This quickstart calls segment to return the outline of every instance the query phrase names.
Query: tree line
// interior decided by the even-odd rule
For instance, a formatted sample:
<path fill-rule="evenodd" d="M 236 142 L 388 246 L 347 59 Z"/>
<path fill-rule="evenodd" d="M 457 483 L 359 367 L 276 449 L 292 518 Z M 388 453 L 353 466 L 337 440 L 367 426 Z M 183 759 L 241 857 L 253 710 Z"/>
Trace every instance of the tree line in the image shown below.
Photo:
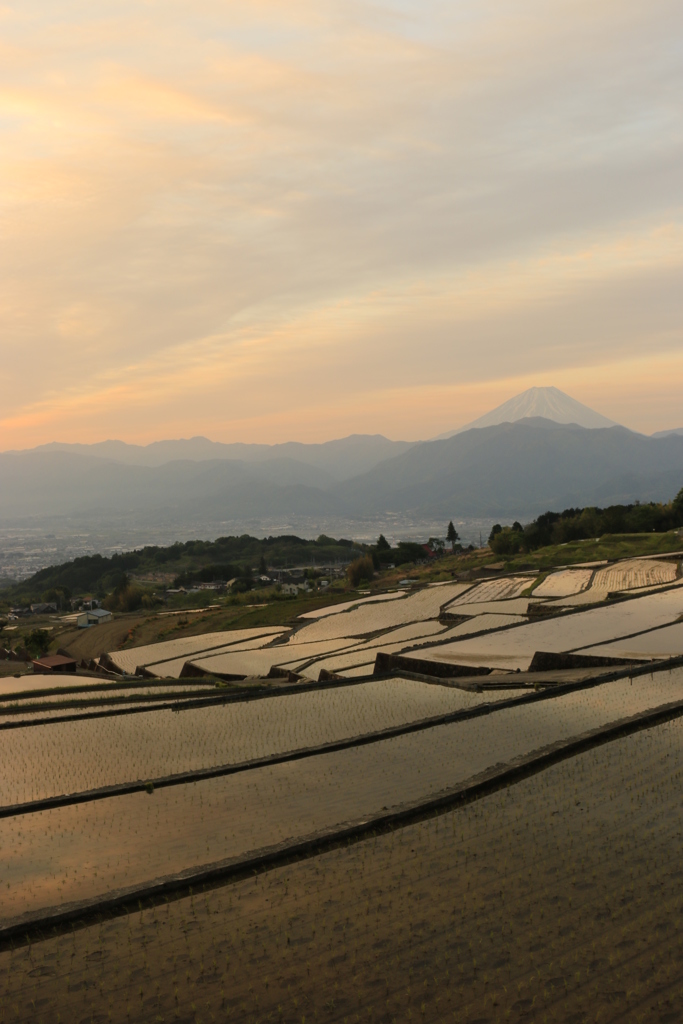
<path fill-rule="evenodd" d="M 683 487 L 670 503 L 636 503 L 625 505 L 612 505 L 604 509 L 599 507 L 569 508 L 561 512 L 547 511 L 525 526 L 516 521 L 510 526 L 494 525 L 489 536 L 489 545 L 496 554 L 507 555 L 530 552 L 543 547 L 616 534 L 661 533 L 683 526 Z"/>

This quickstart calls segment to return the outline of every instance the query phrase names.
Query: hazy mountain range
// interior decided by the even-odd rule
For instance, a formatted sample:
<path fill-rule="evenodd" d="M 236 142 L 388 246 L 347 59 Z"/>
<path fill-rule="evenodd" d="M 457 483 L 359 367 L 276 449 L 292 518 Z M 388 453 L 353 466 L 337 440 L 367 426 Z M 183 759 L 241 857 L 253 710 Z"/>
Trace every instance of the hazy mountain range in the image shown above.
<path fill-rule="evenodd" d="M 621 427 L 554 388 L 533 388 L 506 403 L 468 427 L 441 438 L 417 443 L 391 441 L 379 435 L 357 435 L 316 445 L 293 443 L 274 445 L 221 444 L 202 437 L 137 446 L 114 440 L 91 445 L 52 444 L 25 451 L 0 453 L 0 521 L 62 517 L 83 520 L 96 515 L 100 524 L 134 514 L 138 522 L 171 525 L 276 515 L 341 516 L 349 518 L 408 513 L 442 519 L 479 516 L 516 517 L 577 505 L 670 499 L 683 485 L 683 430 L 662 432 L 650 438 Z"/>

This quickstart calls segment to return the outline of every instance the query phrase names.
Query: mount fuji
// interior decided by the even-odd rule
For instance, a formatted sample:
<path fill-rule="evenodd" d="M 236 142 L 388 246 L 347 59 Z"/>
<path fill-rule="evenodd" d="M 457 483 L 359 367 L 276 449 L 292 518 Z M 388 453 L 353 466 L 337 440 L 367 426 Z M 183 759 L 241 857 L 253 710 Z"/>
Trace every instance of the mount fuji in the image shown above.
<path fill-rule="evenodd" d="M 481 417 L 457 429 L 439 435 L 435 440 L 443 440 L 471 429 L 495 426 L 505 423 L 513 423 L 523 419 L 539 417 L 563 424 L 573 424 L 590 429 L 606 428 L 616 426 L 615 422 L 579 402 L 555 387 L 532 387 L 505 402 Z"/>

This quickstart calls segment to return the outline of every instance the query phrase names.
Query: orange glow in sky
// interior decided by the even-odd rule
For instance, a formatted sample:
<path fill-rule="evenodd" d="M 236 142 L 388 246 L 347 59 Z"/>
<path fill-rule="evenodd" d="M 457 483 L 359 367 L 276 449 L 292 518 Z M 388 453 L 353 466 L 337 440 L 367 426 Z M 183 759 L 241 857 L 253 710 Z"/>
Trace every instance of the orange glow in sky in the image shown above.
<path fill-rule="evenodd" d="M 98 2 L 25 0 L 0 5 L 0 194 L 3 242 L 0 305 L 0 449 L 21 448 L 56 440 L 89 442 L 115 437 L 135 443 L 201 434 L 223 441 L 320 441 L 354 432 L 417 440 L 460 426 L 531 385 L 554 385 L 620 423 L 647 432 L 683 425 L 683 174 L 681 121 L 683 6 L 668 0 L 564 0 L 360 1 L 176 0 Z"/>

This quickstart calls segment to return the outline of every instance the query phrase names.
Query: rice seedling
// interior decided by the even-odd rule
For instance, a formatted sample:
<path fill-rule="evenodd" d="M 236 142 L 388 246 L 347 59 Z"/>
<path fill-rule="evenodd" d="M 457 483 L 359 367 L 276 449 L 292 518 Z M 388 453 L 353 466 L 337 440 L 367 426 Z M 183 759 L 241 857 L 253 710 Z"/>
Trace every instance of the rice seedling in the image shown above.
<path fill-rule="evenodd" d="M 0 886 L 5 896 L 1 913 L 5 923 L 21 913 L 80 898 L 95 898 L 112 889 L 139 885 L 167 874 L 184 871 L 311 834 L 349 820 L 367 818 L 407 802 L 421 800 L 471 778 L 489 767 L 643 710 L 679 699 L 682 691 L 682 669 L 631 681 L 622 680 L 525 706 L 510 707 L 483 718 L 471 719 L 324 755 L 155 791 L 151 796 L 141 793 L 0 819 Z M 681 737 L 683 722 L 670 725 L 670 735 Z"/>
<path fill-rule="evenodd" d="M 404 1020 L 432 1022 L 483 1020 L 679 1020 L 683 1009 L 679 868 L 683 848 L 678 815 L 683 758 L 681 729 L 669 724 L 598 748 L 484 799 L 423 822 L 245 880 L 34 944 L 0 952 L 0 1011 L 8 1024 L 49 1020 L 251 1020 Z"/>
<path fill-rule="evenodd" d="M 593 585 L 598 589 L 604 589 L 610 591 L 619 591 L 664 584 L 674 581 L 677 575 L 677 565 L 673 562 L 663 560 L 642 558 L 623 561 L 600 569 L 595 573 Z"/>
<path fill-rule="evenodd" d="M 0 751 L 1 802 L 6 805 L 140 779 L 154 778 L 221 764 L 241 762 L 364 734 L 476 705 L 482 696 L 405 679 L 373 680 L 353 686 L 270 697 L 262 700 L 188 709 L 178 714 L 162 711 L 56 723 L 43 727 L 10 730 L 4 733 Z"/>
<path fill-rule="evenodd" d="M 587 587 L 593 574 L 593 570 L 586 568 L 578 568 L 576 569 L 567 569 L 552 573 L 535 588 L 533 592 L 534 597 L 560 598 L 567 597 L 580 593 Z"/>

